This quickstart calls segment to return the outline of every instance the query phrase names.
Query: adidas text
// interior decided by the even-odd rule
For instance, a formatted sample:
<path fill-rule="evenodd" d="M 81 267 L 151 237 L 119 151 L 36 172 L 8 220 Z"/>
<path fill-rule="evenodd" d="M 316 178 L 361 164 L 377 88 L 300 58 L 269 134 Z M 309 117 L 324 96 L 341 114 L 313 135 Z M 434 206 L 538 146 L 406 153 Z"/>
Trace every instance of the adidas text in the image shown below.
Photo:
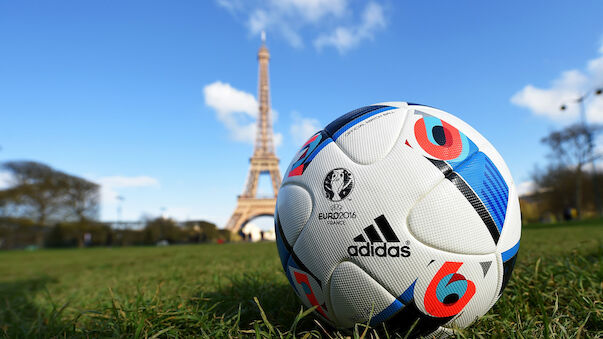
<path fill-rule="evenodd" d="M 366 242 L 368 243 L 360 246 L 352 245 L 348 247 L 348 254 L 351 256 L 359 256 L 366 257 L 370 256 L 385 257 L 409 257 L 411 253 L 410 252 L 410 246 L 388 246 L 388 243 L 376 244 Z"/>

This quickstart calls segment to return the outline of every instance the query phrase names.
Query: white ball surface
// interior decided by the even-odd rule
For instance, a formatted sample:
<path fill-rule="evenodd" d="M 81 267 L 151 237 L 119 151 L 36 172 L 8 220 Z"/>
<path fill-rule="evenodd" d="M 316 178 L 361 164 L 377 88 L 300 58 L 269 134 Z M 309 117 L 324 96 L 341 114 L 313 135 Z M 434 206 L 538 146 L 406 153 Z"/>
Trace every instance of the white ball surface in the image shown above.
<path fill-rule="evenodd" d="M 356 323 L 384 324 L 389 330 L 404 333 L 418 320 L 412 335 L 449 332 L 452 326 L 465 327 L 486 313 L 498 299 L 510 277 L 517 254 L 521 230 L 519 203 L 514 183 L 502 158 L 490 143 L 470 126 L 449 113 L 427 106 L 401 102 L 388 102 L 359 108 L 342 116 L 317 133 L 302 147 L 289 166 L 278 194 L 275 218 L 278 250 L 284 270 L 297 295 L 307 307 L 317 306 L 315 313 L 338 328 L 350 328 Z"/>

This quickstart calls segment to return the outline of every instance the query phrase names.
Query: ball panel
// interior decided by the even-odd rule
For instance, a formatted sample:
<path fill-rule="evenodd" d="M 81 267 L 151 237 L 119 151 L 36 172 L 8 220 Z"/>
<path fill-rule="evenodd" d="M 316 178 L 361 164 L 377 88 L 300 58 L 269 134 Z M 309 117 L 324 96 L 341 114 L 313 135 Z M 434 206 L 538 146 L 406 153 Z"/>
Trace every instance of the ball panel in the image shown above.
<path fill-rule="evenodd" d="M 521 230 L 521 215 L 520 208 L 515 186 L 511 182 L 510 189 L 510 199 L 507 211 L 507 217 L 497 249 L 497 251 L 500 255 L 503 270 L 500 283 L 499 296 L 503 291 L 508 283 L 515 265 L 520 244 Z"/>
<path fill-rule="evenodd" d="M 312 198 L 307 190 L 297 185 L 289 184 L 290 185 L 285 185 L 279 190 L 276 209 L 278 214 L 280 217 L 280 223 L 286 240 L 290 246 L 293 246 L 298 236 L 310 217 L 313 205 Z"/>
<path fill-rule="evenodd" d="M 386 105 L 377 104 L 362 107 L 351 111 L 339 117 L 327 125 L 324 130 L 329 135 L 335 140 L 342 134 L 346 132 L 348 129 L 366 118 L 379 113 L 383 111 L 392 109 L 394 107 Z"/>
<path fill-rule="evenodd" d="M 432 332 L 428 338 L 435 339 L 442 339 L 449 338 L 453 336 L 455 332 L 452 329 L 444 327 L 440 327 L 433 332 Z"/>
<path fill-rule="evenodd" d="M 287 264 L 291 255 L 292 247 L 284 238 L 284 233 L 282 229 L 278 212 L 276 212 L 274 217 L 275 221 L 275 232 L 277 249 L 282 266 L 284 271 L 287 273 Z"/>
<path fill-rule="evenodd" d="M 444 252 L 436 259 L 421 271 L 414 290 L 415 302 L 419 310 L 429 316 L 439 318 L 449 318 L 445 326 L 452 326 L 465 327 L 487 312 L 492 302 L 496 298 L 499 276 L 496 254 L 482 255 L 460 255 L 448 254 Z"/>
<path fill-rule="evenodd" d="M 457 117 L 449 113 L 439 109 L 423 105 L 410 105 L 408 110 L 414 110 L 414 112 L 409 112 L 409 114 L 420 114 L 420 112 L 425 113 L 438 118 L 447 122 L 466 135 L 468 139 L 478 146 L 480 150 L 490 158 L 500 172 L 506 183 L 511 184 L 513 181 L 511 174 L 507 166 L 502 157 L 490 142 L 471 126 Z"/>
<path fill-rule="evenodd" d="M 520 241 L 521 233 L 521 215 L 519 201 L 517 195 L 515 185 L 510 185 L 509 196 L 509 202 L 506 214 L 505 224 L 502 230 L 499 242 L 497 246 L 499 252 L 504 252 L 515 246 Z"/>
<path fill-rule="evenodd" d="M 350 262 L 343 262 L 336 267 L 332 274 L 329 288 L 330 299 L 334 314 L 338 324 L 342 327 L 351 327 L 356 323 L 366 323 L 370 320 L 371 324 L 375 325 L 388 318 L 399 310 L 403 305 L 365 272 L 356 265 Z"/>
<path fill-rule="evenodd" d="M 408 219 L 408 228 L 415 238 L 428 245 L 446 251 L 468 254 L 485 254 L 492 253 L 496 250 L 496 246 L 490 233 L 480 217 L 473 207 L 451 181 L 444 180 L 419 201 L 411 210 Z"/>
<path fill-rule="evenodd" d="M 294 157 L 286 171 L 283 180 L 283 184 L 300 178 L 308 167 L 309 167 L 312 161 L 320 152 L 323 148 L 333 141 L 330 136 L 324 131 L 319 131 L 309 138 Z"/>
<path fill-rule="evenodd" d="M 388 106 L 384 106 L 384 108 L 368 113 L 350 122 L 348 128 L 341 132 L 345 126 L 340 129 L 341 134 L 333 136 L 334 140 L 349 157 L 356 162 L 363 164 L 370 164 L 386 156 L 394 146 L 399 137 L 403 125 L 406 117 L 406 109 L 400 109 Z"/>
<path fill-rule="evenodd" d="M 508 258 L 506 258 L 502 257 L 503 263 L 503 272 L 500 290 L 499 291 L 499 295 L 502 294 L 508 283 L 515 265 L 517 257 L 517 252 L 512 249 L 508 251 L 514 251 L 514 254 L 510 254 Z M 518 247 L 519 243 L 517 246 Z"/>
<path fill-rule="evenodd" d="M 333 322 L 333 318 L 332 311 L 327 308 L 323 281 L 321 281 L 303 265 L 295 259 L 294 255 L 292 255 L 287 264 L 287 271 L 288 278 L 296 293 L 307 308 L 316 307 L 315 312 L 317 313 L 329 322 Z"/>
<path fill-rule="evenodd" d="M 412 338 L 423 337 L 433 338 L 435 333 L 447 333 L 442 326 L 450 320 L 450 317 L 440 318 L 428 316 L 418 309 L 414 301 L 412 301 L 406 305 L 397 313 L 383 323 L 383 326 L 387 329 L 388 333 L 398 333 L 400 336 Z"/>

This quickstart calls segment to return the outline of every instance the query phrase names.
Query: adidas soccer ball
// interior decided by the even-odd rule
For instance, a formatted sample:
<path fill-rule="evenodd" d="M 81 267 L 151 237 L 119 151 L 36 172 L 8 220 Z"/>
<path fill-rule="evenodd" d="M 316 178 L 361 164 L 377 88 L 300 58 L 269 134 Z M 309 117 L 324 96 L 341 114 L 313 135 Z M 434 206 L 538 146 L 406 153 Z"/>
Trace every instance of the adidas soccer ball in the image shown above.
<path fill-rule="evenodd" d="M 278 194 L 275 221 L 278 250 L 284 271 L 296 294 L 307 307 L 314 307 L 317 314 L 338 328 L 350 328 L 356 323 L 365 323 L 405 333 L 413 326 L 413 335 L 450 333 L 452 327 L 465 327 L 486 313 L 498 299 L 509 280 L 518 251 L 521 228 L 520 208 L 515 186 L 509 171 L 500 155 L 486 139 L 463 121 L 444 111 L 423 105 L 399 102 L 389 102 L 359 108 L 336 119 L 306 142 L 290 164 Z"/>

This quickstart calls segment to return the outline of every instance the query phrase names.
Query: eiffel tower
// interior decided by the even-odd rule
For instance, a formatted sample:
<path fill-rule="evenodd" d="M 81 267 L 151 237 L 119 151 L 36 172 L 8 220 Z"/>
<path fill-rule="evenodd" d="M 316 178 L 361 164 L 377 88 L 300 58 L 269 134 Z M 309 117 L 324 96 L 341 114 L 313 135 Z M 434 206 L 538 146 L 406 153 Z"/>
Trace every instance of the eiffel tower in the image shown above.
<path fill-rule="evenodd" d="M 259 216 L 270 216 L 274 215 L 277 193 L 281 183 L 281 177 L 278 165 L 279 161 L 275 153 L 272 126 L 270 116 L 270 105 L 269 90 L 268 67 L 270 55 L 265 44 L 265 35 L 262 31 L 262 45 L 258 52 L 259 74 L 258 90 L 259 104 L 259 113 L 257 123 L 257 133 L 255 143 L 254 152 L 250 160 L 250 170 L 245 187 L 244 192 L 238 196 L 236 207 L 225 228 L 237 233 L 249 220 Z M 256 196 L 258 187 L 259 177 L 265 174 L 269 175 L 271 179 L 274 196 L 268 198 Z"/>

